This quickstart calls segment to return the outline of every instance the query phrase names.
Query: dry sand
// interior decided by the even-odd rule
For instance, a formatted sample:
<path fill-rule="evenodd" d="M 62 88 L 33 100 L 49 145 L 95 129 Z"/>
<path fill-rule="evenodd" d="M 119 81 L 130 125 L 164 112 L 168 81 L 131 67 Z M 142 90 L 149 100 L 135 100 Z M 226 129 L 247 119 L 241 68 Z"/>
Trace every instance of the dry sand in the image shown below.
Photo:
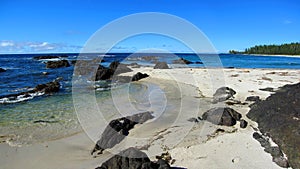
<path fill-rule="evenodd" d="M 250 123 L 246 129 L 241 129 L 238 124 L 232 127 L 222 127 L 206 122 L 193 123 L 186 120 L 192 117 L 201 116 L 204 111 L 214 107 L 223 106 L 221 105 L 212 105 L 209 102 L 213 94 L 218 87 L 227 86 L 233 88 L 237 93 L 235 99 L 244 102 L 247 96 L 259 96 L 263 99 L 269 96 L 272 92 L 262 91 L 258 89 L 269 87 L 276 88 L 284 85 L 298 83 L 300 82 L 300 70 L 246 69 L 209 69 L 191 68 L 169 69 L 163 70 L 144 67 L 134 69 L 134 71 L 123 75 L 131 75 L 137 71 L 149 74 L 150 78 L 145 79 L 137 83 L 153 83 L 170 92 L 168 88 L 170 83 L 175 84 L 180 88 L 182 106 L 179 112 L 173 118 L 172 111 L 178 108 L 169 108 L 160 116 L 154 126 L 151 122 L 136 126 L 130 133 L 127 139 L 121 142 L 117 147 L 132 146 L 141 147 L 147 145 L 149 146 L 146 152 L 153 160 L 155 155 L 168 151 L 171 153 L 172 158 L 176 160 L 172 166 L 188 168 L 209 168 L 213 169 L 222 168 L 241 168 L 245 169 L 250 168 L 264 169 L 269 168 L 281 168 L 274 163 L 273 164 L 271 155 L 266 153 L 257 141 L 252 138 L 252 134 L 257 127 L 256 123 L 250 120 L 245 116 L 249 109 L 248 105 L 235 105 L 229 106 L 241 113 L 243 118 Z M 20 147 L 11 147 L 5 143 L 0 144 L 0 158 L 1 168 L 6 169 L 10 169 L 21 168 L 25 169 L 40 168 L 52 168 L 69 169 L 94 168 L 113 155 L 107 151 L 101 156 L 94 158 L 89 153 L 94 144 L 84 133 L 80 133 L 73 136 L 57 140 Z M 214 133 L 219 128 L 225 129 L 225 133 Z M 167 98 L 175 96 L 175 94 L 166 93 Z M 146 139 L 136 139 L 141 137 Z M 200 104 L 199 108 L 196 106 Z"/>

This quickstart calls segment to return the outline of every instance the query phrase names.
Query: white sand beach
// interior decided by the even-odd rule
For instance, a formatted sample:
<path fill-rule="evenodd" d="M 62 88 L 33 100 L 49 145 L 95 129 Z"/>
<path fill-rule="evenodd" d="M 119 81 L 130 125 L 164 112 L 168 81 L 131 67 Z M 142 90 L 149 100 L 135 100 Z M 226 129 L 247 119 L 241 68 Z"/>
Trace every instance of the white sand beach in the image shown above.
<path fill-rule="evenodd" d="M 122 141 L 118 146 L 122 148 L 125 146 L 135 146 L 139 147 L 148 146 L 148 150 L 142 150 L 154 161 L 155 156 L 167 151 L 169 152 L 174 160 L 173 166 L 192 169 L 211 168 L 209 169 L 237 168 L 250 169 L 255 168 L 260 169 L 273 168 L 271 169 L 281 168 L 273 162 L 270 154 L 266 153 L 257 140 L 252 137 L 253 132 L 257 129 L 257 124 L 246 117 L 247 112 L 250 110 L 249 105 L 253 102 L 245 102 L 249 104 L 235 104 L 228 106 L 242 114 L 242 118 L 246 120 L 249 124 L 245 129 L 240 128 L 239 123 L 232 127 L 220 126 L 204 121 L 198 123 L 188 122 L 189 118 L 200 116 L 207 110 L 213 107 L 225 106 L 222 104 L 211 104 L 210 101 L 217 88 L 224 86 L 228 86 L 236 91 L 235 100 L 240 101 L 243 103 L 248 96 L 260 96 L 261 99 L 265 99 L 273 92 L 258 90 L 269 87 L 276 89 L 287 84 L 294 84 L 300 82 L 300 70 L 270 69 L 214 69 L 192 68 L 158 69 L 147 67 L 140 68 L 134 68 L 132 72 L 121 75 L 132 75 L 137 72 L 147 73 L 150 77 L 134 83 L 151 83 L 159 86 L 161 90 L 170 92 L 170 84 L 176 84 L 180 91 L 180 99 L 182 100 L 179 113 L 172 115 L 172 108 L 168 108 L 157 119 L 154 126 L 151 122 L 136 126 L 130 132 L 128 138 Z M 112 155 L 109 150 L 100 155 L 95 158 L 89 154 L 95 143 L 83 132 L 82 132 L 69 137 L 21 147 L 12 147 L 5 143 L 0 143 L 0 158 L 1 168 L 6 169 L 10 169 L 21 168 L 25 169 L 40 168 L 51 169 L 55 168 L 64 169 L 70 169 L 95 168 L 100 165 Z M 177 93 L 173 94 L 165 93 L 166 97 L 175 97 Z M 217 129 L 223 129 L 225 132 L 216 132 Z M 148 138 L 138 140 L 138 138 Z M 174 119 L 170 122 L 168 119 Z"/>

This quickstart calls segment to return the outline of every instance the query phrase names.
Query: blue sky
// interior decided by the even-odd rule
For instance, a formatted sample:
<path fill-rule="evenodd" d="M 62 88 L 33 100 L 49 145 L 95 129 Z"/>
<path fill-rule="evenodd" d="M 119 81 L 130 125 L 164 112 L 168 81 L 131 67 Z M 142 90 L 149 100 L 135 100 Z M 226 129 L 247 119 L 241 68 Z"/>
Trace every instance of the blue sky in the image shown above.
<path fill-rule="evenodd" d="M 300 42 L 300 1 L 296 0 L 211 0 L 204 1 L 180 0 L 98 0 L 47 0 L 43 1 L 19 0 L 0 0 L 0 53 L 43 53 L 66 52 L 79 52 L 82 47 L 91 36 L 99 29 L 106 24 L 118 18 L 128 15 L 141 12 L 160 12 L 175 15 L 187 20 L 199 28 L 209 39 L 216 48 L 218 52 L 227 52 L 231 49 L 242 50 L 257 44 L 277 44 L 295 42 Z M 133 52 L 145 48 L 160 48 L 174 52 L 187 52 L 187 49 L 173 40 L 161 39 L 157 37 L 140 37 L 135 39 L 125 41 L 114 47 L 113 52 Z"/>

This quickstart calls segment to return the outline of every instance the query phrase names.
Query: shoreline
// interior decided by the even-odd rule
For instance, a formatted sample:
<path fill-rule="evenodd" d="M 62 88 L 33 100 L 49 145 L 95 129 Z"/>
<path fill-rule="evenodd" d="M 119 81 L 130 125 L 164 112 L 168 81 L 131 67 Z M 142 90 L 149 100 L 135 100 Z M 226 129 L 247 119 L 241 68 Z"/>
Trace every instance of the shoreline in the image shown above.
<path fill-rule="evenodd" d="M 281 57 L 285 57 L 296 58 L 300 58 L 300 55 L 283 55 L 269 54 L 232 54 L 235 55 L 246 55 L 250 56 L 248 55 L 253 56 L 266 56 Z"/>
<path fill-rule="evenodd" d="M 243 118 L 249 122 L 247 129 L 242 129 L 237 126 L 231 127 L 222 127 L 204 123 L 194 124 L 186 121 L 189 118 L 194 117 L 194 113 L 183 113 L 180 117 L 181 122 L 178 128 L 166 127 L 158 125 L 157 135 L 150 146 L 147 152 L 154 155 L 157 152 L 163 152 L 163 147 L 160 145 L 168 145 L 176 141 L 176 135 L 182 134 L 185 130 L 185 125 L 192 125 L 190 132 L 180 144 L 170 149 L 171 156 L 176 160 L 173 166 L 178 166 L 190 168 L 194 168 L 198 166 L 210 166 L 210 168 L 244 168 L 249 169 L 254 167 L 259 168 L 281 168 L 272 162 L 271 156 L 264 151 L 257 141 L 252 138 L 252 134 L 257 127 L 257 123 L 248 119 L 246 115 L 250 108 L 246 105 L 232 105 L 231 107 L 242 114 Z M 286 84 L 300 83 L 300 70 L 282 69 L 241 69 L 237 68 L 231 69 L 224 69 L 186 68 L 162 69 L 154 69 L 151 67 L 143 67 L 139 68 L 133 68 L 133 72 L 125 73 L 121 75 L 131 75 L 140 72 L 149 74 L 150 78 L 144 79 L 136 83 L 152 83 L 156 84 L 164 91 L 170 82 L 175 85 L 179 86 L 183 94 L 180 98 L 187 101 L 183 112 L 194 112 L 190 109 L 198 102 L 201 97 L 211 98 L 217 87 L 227 86 L 233 88 L 237 93 L 234 99 L 244 102 L 247 96 L 259 96 L 263 99 L 267 98 L 273 92 L 263 91 L 259 89 L 269 87 L 276 89 Z M 94 144 L 83 131 L 79 133 L 63 138 L 21 147 L 11 147 L 4 143 L 0 144 L 1 155 L 0 156 L 0 161 L 4 168 L 43 168 L 95 168 L 112 155 L 106 152 L 98 158 L 93 158 L 89 153 Z M 151 133 L 147 133 L 148 129 L 147 125 L 139 125 L 131 131 L 129 136 L 138 138 L 144 134 L 152 135 Z M 201 126 L 205 125 L 211 126 L 213 130 L 205 131 L 213 137 L 209 139 L 205 137 L 198 137 L 197 133 L 203 133 Z M 212 135 L 216 128 L 222 128 L 226 132 Z M 210 107 L 203 108 L 199 114 L 200 115 Z M 27 163 L 35 159 L 31 165 Z M 165 80 L 169 82 L 161 84 Z M 182 83 L 183 85 L 174 83 L 176 82 Z M 238 151 L 232 151 L 233 148 Z M 53 161 L 57 162 L 55 165 Z"/>

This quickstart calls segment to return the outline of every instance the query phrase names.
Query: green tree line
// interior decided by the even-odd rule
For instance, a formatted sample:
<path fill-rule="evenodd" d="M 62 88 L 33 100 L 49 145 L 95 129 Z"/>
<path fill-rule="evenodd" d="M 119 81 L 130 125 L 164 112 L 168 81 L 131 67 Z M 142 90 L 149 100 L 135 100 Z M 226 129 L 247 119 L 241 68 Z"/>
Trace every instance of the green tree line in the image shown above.
<path fill-rule="evenodd" d="M 234 54 L 261 54 L 280 55 L 300 55 L 300 43 L 296 42 L 298 43 L 293 43 L 277 45 L 256 45 L 256 46 L 245 49 L 245 51 L 240 51 L 230 50 L 229 53 Z"/>

